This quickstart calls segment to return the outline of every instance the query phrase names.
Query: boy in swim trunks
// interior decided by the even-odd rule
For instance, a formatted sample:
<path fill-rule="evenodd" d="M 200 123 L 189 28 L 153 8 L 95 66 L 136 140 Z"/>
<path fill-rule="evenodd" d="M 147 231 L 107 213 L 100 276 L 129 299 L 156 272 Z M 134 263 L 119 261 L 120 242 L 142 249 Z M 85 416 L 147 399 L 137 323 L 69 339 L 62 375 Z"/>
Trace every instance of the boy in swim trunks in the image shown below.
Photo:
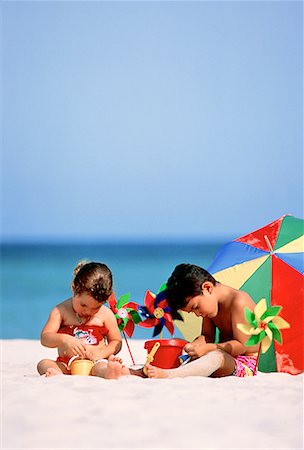
<path fill-rule="evenodd" d="M 107 367 L 107 358 L 111 355 L 120 352 L 122 341 L 115 317 L 111 310 L 104 305 L 112 293 L 112 273 L 105 264 L 94 262 L 87 263 L 81 262 L 75 267 L 72 288 L 73 296 L 55 307 L 51 312 L 48 320 L 41 333 L 41 345 L 52 348 L 58 348 L 58 357 L 56 361 L 44 359 L 38 363 L 37 369 L 41 375 L 45 374 L 47 377 L 60 374 L 70 374 L 69 365 L 70 358 L 77 357 L 92 360 L 94 364 L 91 375 L 95 375 L 96 369 L 99 375 L 103 374 Z"/>
<path fill-rule="evenodd" d="M 179 309 L 188 312 L 193 312 L 198 316 L 203 317 L 202 335 L 185 346 L 184 350 L 191 358 L 191 362 L 176 369 L 163 370 L 148 364 L 147 371 L 149 377 L 182 377 L 196 375 L 219 377 L 231 375 L 242 377 L 254 375 L 257 357 L 258 345 L 248 347 L 244 345 L 249 338 L 237 328 L 237 323 L 246 323 L 244 312 L 245 307 L 253 310 L 256 304 L 247 293 L 222 284 L 216 281 L 211 274 L 202 268 L 191 264 L 180 264 L 175 269 L 167 283 L 167 300 L 173 312 Z M 219 344 L 214 343 L 216 326 L 220 333 Z"/>
<path fill-rule="evenodd" d="M 193 313 L 203 318 L 202 335 L 184 347 L 185 352 L 191 357 L 191 361 L 187 364 L 174 369 L 161 369 L 147 363 L 145 367 L 149 378 L 169 378 L 193 376 L 203 376 L 220 377 L 232 375 L 241 377 L 254 375 L 257 357 L 258 345 L 248 347 L 244 345 L 249 338 L 237 328 L 237 323 L 245 323 L 244 307 L 254 310 L 255 304 L 248 294 L 217 282 L 212 275 L 202 268 L 191 264 L 181 264 L 176 267 L 167 283 L 167 301 L 173 312 L 180 310 Z M 119 362 L 114 358 L 109 359 L 108 374 L 112 372 L 114 378 L 129 374 L 126 367 L 122 366 L 119 372 Z M 219 343 L 214 344 L 216 327 L 220 330 L 220 336 Z"/>

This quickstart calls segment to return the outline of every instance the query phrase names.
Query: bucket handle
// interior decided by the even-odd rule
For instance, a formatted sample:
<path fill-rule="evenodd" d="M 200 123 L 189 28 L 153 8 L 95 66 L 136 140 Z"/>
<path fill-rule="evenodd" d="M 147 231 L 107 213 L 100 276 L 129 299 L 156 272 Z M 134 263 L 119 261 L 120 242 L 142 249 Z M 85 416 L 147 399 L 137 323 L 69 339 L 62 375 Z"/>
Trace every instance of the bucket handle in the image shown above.
<path fill-rule="evenodd" d="M 70 367 L 70 366 L 74 360 L 78 359 L 80 357 L 81 356 L 77 354 L 77 355 L 74 356 L 69 359 L 68 363 L 67 365 L 69 369 Z"/>

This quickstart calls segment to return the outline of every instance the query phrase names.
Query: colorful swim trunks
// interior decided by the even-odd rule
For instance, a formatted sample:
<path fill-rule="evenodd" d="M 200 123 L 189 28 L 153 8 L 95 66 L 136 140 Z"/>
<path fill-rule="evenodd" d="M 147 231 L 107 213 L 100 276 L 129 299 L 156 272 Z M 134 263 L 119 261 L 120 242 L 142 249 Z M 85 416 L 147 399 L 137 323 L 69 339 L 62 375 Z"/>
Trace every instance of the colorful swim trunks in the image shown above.
<path fill-rule="evenodd" d="M 255 376 L 256 375 L 255 370 L 257 360 L 257 356 L 255 355 L 240 355 L 236 357 L 234 357 L 236 365 L 235 369 L 232 375 L 239 377 Z"/>

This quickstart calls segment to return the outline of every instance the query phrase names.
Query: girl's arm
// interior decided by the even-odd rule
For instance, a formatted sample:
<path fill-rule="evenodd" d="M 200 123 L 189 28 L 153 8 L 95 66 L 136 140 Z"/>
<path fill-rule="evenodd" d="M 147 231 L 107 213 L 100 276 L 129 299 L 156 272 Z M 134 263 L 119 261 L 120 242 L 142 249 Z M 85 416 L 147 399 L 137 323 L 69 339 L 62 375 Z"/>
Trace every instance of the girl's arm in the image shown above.
<path fill-rule="evenodd" d="M 78 339 L 72 336 L 58 332 L 63 319 L 62 314 L 60 309 L 57 305 L 51 312 L 47 322 L 42 331 L 40 339 L 42 345 L 51 348 L 63 348 L 67 354 L 84 356 L 86 345 L 84 344 Z"/>

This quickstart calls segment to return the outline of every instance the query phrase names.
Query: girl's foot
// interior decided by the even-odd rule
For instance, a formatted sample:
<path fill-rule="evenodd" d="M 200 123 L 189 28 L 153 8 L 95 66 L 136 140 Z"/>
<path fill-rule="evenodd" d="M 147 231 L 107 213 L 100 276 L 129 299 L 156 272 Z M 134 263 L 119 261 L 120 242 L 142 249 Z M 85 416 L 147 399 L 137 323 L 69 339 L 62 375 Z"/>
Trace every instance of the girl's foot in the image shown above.
<path fill-rule="evenodd" d="M 45 377 L 49 377 L 59 375 L 63 375 L 63 374 L 59 369 L 51 368 L 53 367 L 49 368 L 48 368 L 45 373 Z"/>
<path fill-rule="evenodd" d="M 150 364 L 146 364 L 145 367 L 145 372 L 148 376 L 150 378 L 168 378 L 168 374 L 166 371 L 166 370 L 153 366 Z"/>
<path fill-rule="evenodd" d="M 108 379 L 117 379 L 124 375 L 129 375 L 130 373 L 128 369 L 124 366 L 123 367 L 121 358 L 111 355 L 110 355 L 108 359 L 108 364 L 105 371 L 104 377 Z"/>

